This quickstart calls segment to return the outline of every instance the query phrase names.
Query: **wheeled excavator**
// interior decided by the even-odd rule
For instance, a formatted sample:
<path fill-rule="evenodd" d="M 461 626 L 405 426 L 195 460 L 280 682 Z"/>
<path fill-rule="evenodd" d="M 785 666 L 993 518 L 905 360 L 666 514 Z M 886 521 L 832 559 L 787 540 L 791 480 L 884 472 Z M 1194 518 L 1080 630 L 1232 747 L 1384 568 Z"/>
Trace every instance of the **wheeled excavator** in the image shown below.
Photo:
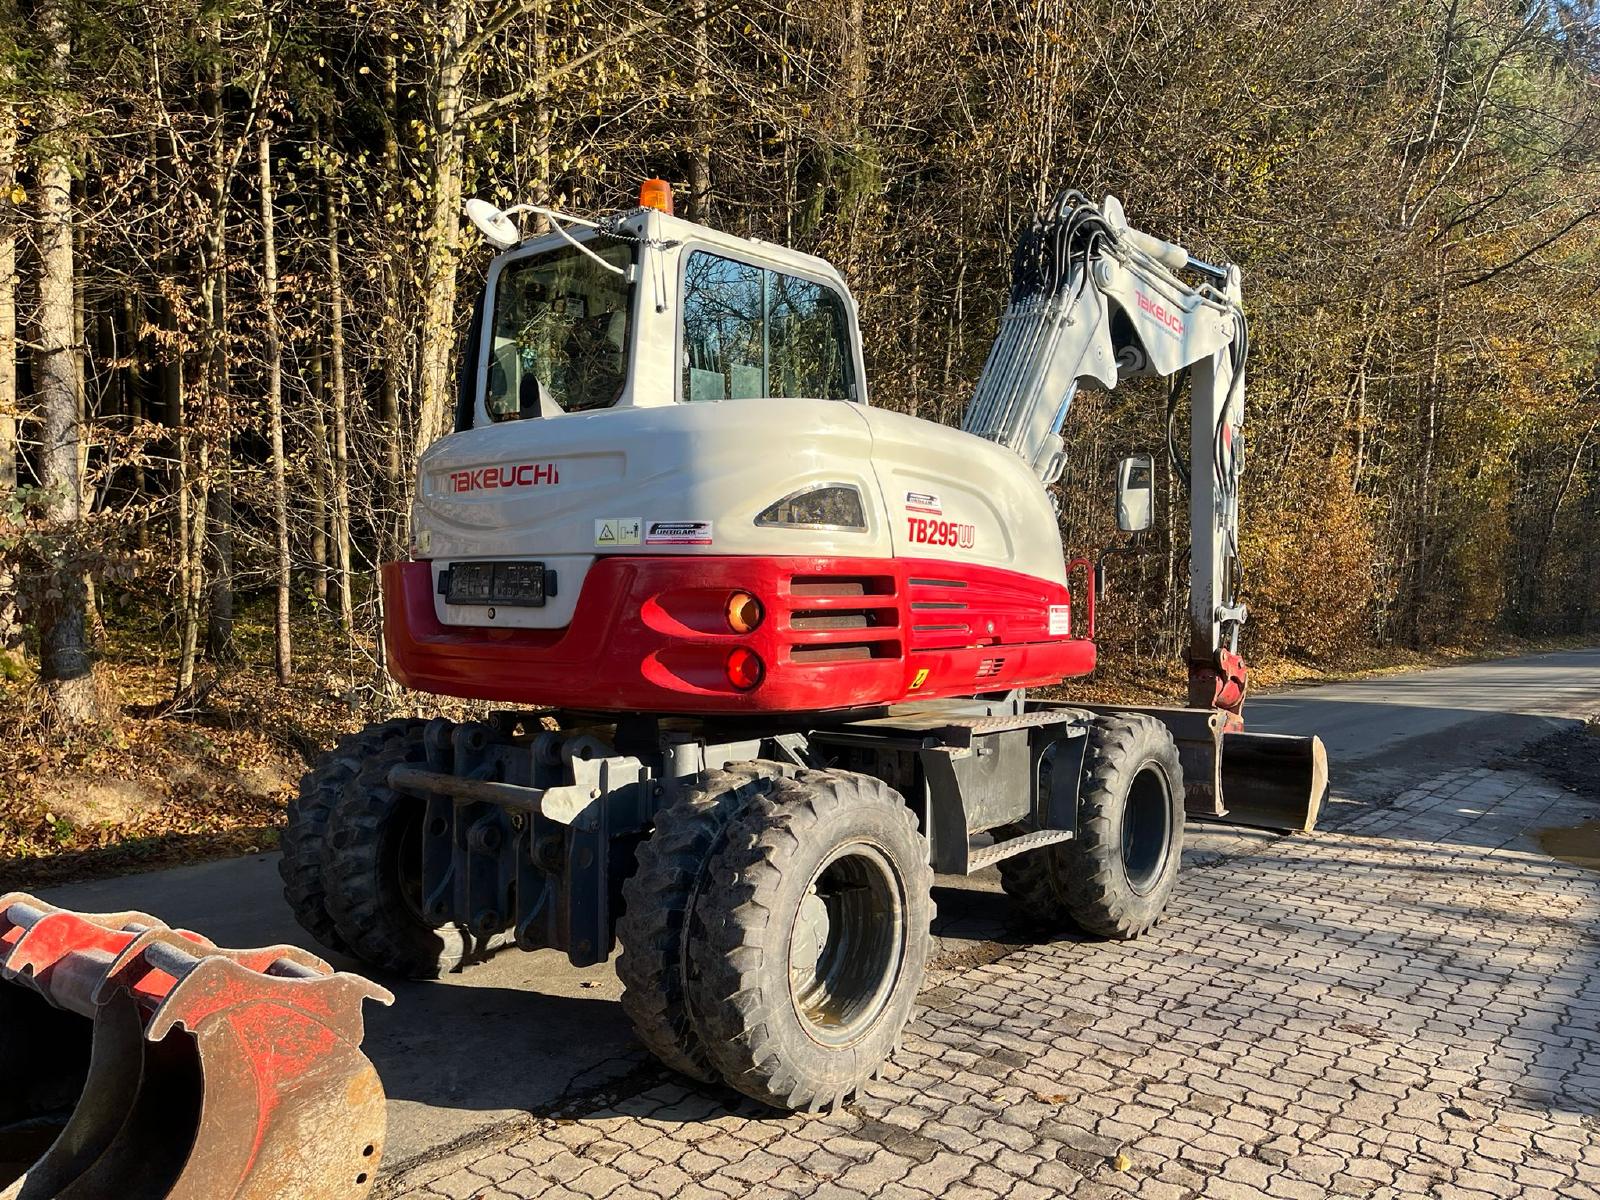
<path fill-rule="evenodd" d="M 431 977 L 506 947 L 560 949 L 579 967 L 618 958 L 624 1007 L 640 1039 L 669 1067 L 787 1109 L 842 1104 L 891 1054 L 911 1013 L 929 951 L 933 879 L 994 868 L 1027 924 L 1137 938 L 1162 916 L 1179 869 L 1186 816 L 1310 831 L 1327 777 L 1319 740 L 1245 732 L 1238 531 L 1247 341 L 1239 268 L 1212 265 L 1130 225 L 1119 202 L 1067 192 L 1022 231 L 997 336 L 959 430 L 871 405 L 856 306 L 842 276 L 823 259 L 676 218 L 666 184 L 650 181 L 638 207 L 592 220 L 521 204 L 507 212 L 474 200 L 467 213 L 496 248 L 465 344 L 455 428 L 420 456 L 409 559 L 382 568 L 388 665 L 406 687 L 497 705 L 483 720 L 391 720 L 345 739 L 306 777 L 283 839 L 284 891 L 300 922 L 327 947 L 402 976 Z M 1146 376 L 1188 381 L 1189 707 L 1111 709 L 1070 700 L 1070 681 L 1093 671 L 1097 563 L 1064 555 L 1056 502 L 1074 393 Z M 1154 458 L 1133 454 L 1118 466 L 1119 527 L 1134 534 L 1152 524 Z M 549 230 L 525 239 L 514 218 L 531 210 Z M 1067 700 L 1038 697 L 1067 682 Z"/>

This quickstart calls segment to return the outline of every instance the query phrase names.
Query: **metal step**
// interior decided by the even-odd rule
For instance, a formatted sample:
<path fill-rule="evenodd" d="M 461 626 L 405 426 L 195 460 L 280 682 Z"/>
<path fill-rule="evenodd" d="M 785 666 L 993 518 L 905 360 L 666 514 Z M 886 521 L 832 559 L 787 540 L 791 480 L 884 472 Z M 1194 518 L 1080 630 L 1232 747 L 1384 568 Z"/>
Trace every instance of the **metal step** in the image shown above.
<path fill-rule="evenodd" d="M 984 848 L 970 852 L 968 858 L 968 874 L 972 873 L 1010 857 L 1027 851 L 1070 840 L 1075 836 L 1069 830 L 1041 830 L 992 844 Z"/>

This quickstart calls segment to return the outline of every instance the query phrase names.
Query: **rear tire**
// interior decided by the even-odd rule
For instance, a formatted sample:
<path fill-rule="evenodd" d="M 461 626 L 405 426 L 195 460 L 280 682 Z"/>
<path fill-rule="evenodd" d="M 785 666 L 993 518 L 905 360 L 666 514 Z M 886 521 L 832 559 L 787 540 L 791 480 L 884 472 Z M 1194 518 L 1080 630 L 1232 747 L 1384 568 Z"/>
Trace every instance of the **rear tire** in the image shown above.
<path fill-rule="evenodd" d="M 783 775 L 777 765 L 741 764 L 700 774 L 681 785 L 677 800 L 657 814 L 653 831 L 637 850 L 637 870 L 623 885 L 624 911 L 616 929 L 621 951 L 616 970 L 624 988 L 620 1003 L 641 1042 L 666 1066 L 699 1082 L 710 1082 L 716 1077 L 699 1030 L 688 1008 L 687 990 L 689 918 L 704 882 L 708 860 L 721 846 L 729 824 L 755 797 L 770 794 Z"/>
<path fill-rule="evenodd" d="M 1053 931 L 1069 924 L 1101 937 L 1124 940 L 1140 936 L 1153 926 L 1169 902 L 1181 862 L 1184 821 L 1182 772 L 1175 744 L 1167 728 L 1149 715 L 1124 713 L 1098 717 L 1091 724 L 1081 780 L 1077 836 L 1073 840 L 1017 855 L 998 864 L 1002 883 L 1024 921 Z"/>
<path fill-rule="evenodd" d="M 284 895 L 298 923 L 322 945 L 337 953 L 347 953 L 350 947 L 338 933 L 327 905 L 323 863 L 329 817 L 366 762 L 393 744 L 419 738 L 426 721 L 415 718 L 403 718 L 370 725 L 359 732 L 342 737 L 332 750 L 322 755 L 300 782 L 298 798 L 289 806 L 286 824 L 280 835 L 281 856 L 278 868 L 284 887 Z"/>
<path fill-rule="evenodd" d="M 803 771 L 752 802 L 735 818 L 720 849 L 714 853 L 691 920 L 689 998 L 711 1062 L 729 1085 L 764 1103 L 787 1109 L 841 1106 L 893 1053 L 913 1008 L 929 954 L 932 907 L 928 847 L 902 797 L 877 779 L 839 771 Z"/>
<path fill-rule="evenodd" d="M 420 731 L 368 760 L 332 812 L 328 825 L 324 864 L 328 909 L 349 952 L 368 964 L 397 975 L 417 979 L 436 978 L 459 964 L 473 947 L 471 939 L 454 926 L 435 928 L 421 915 L 421 836 L 426 807 L 422 801 L 399 793 L 388 785 L 387 774 L 395 765 L 422 762 L 425 757 Z"/>

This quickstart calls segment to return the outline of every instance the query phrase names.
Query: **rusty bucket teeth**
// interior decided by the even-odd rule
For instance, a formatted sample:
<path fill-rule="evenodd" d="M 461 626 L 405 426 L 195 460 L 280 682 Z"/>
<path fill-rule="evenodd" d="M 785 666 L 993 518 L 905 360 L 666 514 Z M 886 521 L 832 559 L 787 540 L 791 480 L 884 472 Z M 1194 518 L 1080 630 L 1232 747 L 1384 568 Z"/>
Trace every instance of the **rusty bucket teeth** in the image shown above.
<path fill-rule="evenodd" d="M 362 1052 L 364 998 L 392 1004 L 390 992 L 291 946 L 231 951 L 144 913 L 78 914 L 14 892 L 0 896 L 0 983 L 0 1051 L 0 1200 L 331 1200 L 366 1196 L 380 1163 L 385 1129 L 384 1093 L 376 1072 Z"/>

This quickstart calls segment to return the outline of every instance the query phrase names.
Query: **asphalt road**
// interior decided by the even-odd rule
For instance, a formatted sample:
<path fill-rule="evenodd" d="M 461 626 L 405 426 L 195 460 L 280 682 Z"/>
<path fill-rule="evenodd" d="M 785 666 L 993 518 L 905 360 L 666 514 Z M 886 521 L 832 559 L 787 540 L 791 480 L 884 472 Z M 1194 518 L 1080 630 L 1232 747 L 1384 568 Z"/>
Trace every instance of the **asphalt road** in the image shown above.
<path fill-rule="evenodd" d="M 544 1112 L 571 1090 L 597 1085 L 634 1067 L 634 1043 L 616 1002 L 620 989 L 610 966 L 576 970 L 555 952 L 505 954 L 437 984 L 392 984 L 398 1000 L 393 1009 L 369 1009 L 367 1049 L 383 1076 L 390 1098 L 389 1167 L 415 1160 L 520 1112 Z M 1253 698 L 1246 710 L 1251 728 L 1270 732 L 1319 733 L 1328 747 L 1335 802 L 1372 803 L 1449 768 L 1474 765 L 1600 711 L 1600 648 L 1475 664 L 1374 680 L 1301 688 Z M 54 889 L 45 898 L 81 910 L 143 909 L 202 931 L 224 945 L 249 946 L 287 941 L 316 950 L 290 918 L 279 894 L 275 856 L 261 856 Z M 1003 906 L 992 877 L 939 888 L 941 954 L 955 957 L 1000 935 Z"/>
<path fill-rule="evenodd" d="M 1248 728 L 1261 732 L 1318 734 L 1328 750 L 1332 794 L 1339 799 L 1372 802 L 1452 767 L 1484 762 L 1600 711 L 1600 648 L 1483 662 L 1421 672 L 1283 690 L 1250 698 L 1245 709 Z"/>

